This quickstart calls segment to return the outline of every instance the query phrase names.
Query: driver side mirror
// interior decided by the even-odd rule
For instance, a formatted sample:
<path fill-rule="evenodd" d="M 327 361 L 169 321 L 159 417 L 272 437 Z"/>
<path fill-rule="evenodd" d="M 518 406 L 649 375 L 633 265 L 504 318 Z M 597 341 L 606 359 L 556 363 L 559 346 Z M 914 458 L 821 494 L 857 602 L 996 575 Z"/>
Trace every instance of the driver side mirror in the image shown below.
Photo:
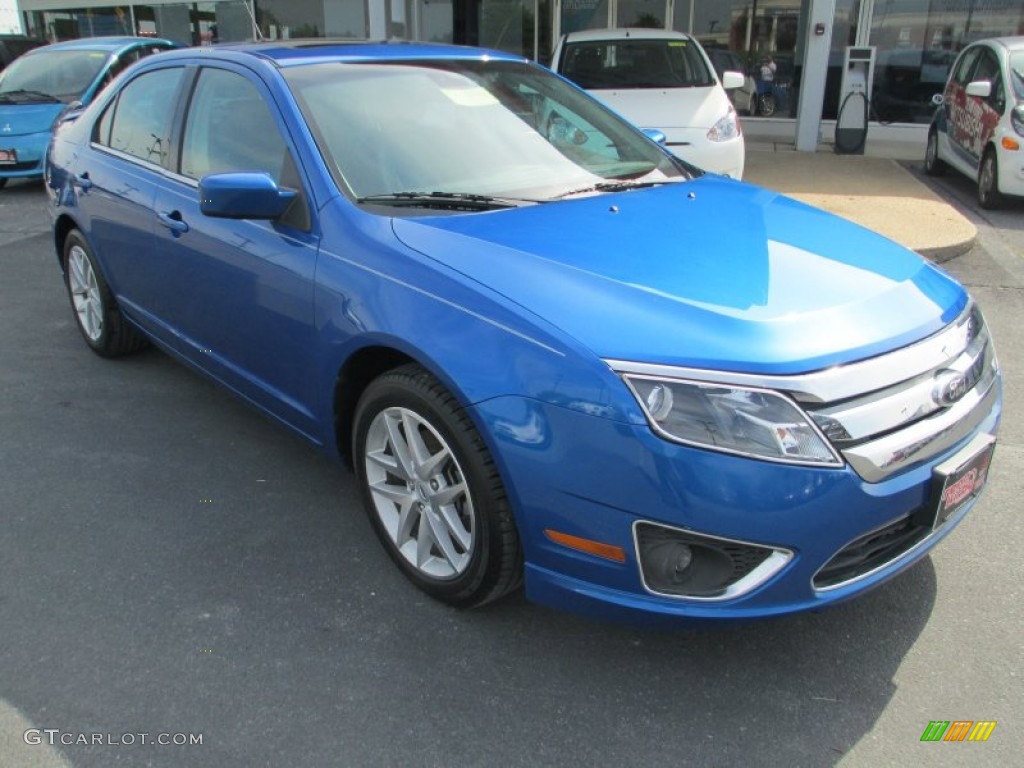
<path fill-rule="evenodd" d="M 721 78 L 723 87 L 726 90 L 731 90 L 740 88 L 744 86 L 746 78 L 743 74 L 737 71 L 724 71 Z"/>
<path fill-rule="evenodd" d="M 661 130 L 650 128 L 646 128 L 642 131 L 647 137 L 661 146 L 665 146 L 667 139 L 666 135 Z"/>
<path fill-rule="evenodd" d="M 296 192 L 279 188 L 269 174 L 261 172 L 210 173 L 199 181 L 199 199 L 201 214 L 212 217 L 236 219 L 277 219 L 284 214 L 296 196 Z"/>
<path fill-rule="evenodd" d="M 990 98 L 992 91 L 992 83 L 987 80 L 981 80 L 968 83 L 966 89 L 967 95 L 984 99 Z"/>

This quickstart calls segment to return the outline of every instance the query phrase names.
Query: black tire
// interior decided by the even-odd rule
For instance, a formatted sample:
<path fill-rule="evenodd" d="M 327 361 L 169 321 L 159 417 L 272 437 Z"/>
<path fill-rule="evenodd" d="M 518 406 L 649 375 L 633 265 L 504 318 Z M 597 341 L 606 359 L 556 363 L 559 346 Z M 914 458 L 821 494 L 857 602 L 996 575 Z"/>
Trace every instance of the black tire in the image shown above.
<path fill-rule="evenodd" d="M 4 177 L 0 178 L 0 189 L 1 189 L 5 188 L 8 182 L 8 178 Z"/>
<path fill-rule="evenodd" d="M 758 97 L 758 109 L 760 116 L 769 117 L 774 114 L 776 107 L 775 98 L 769 94 L 764 94 Z"/>
<path fill-rule="evenodd" d="M 990 147 L 986 150 L 978 173 L 977 192 L 978 200 L 981 207 L 988 210 L 1000 208 L 1003 203 L 1003 197 L 998 188 L 998 163 L 994 149 Z"/>
<path fill-rule="evenodd" d="M 936 128 L 932 128 L 928 134 L 924 164 L 925 173 L 930 176 L 936 177 L 943 176 L 946 172 L 948 167 L 946 163 L 938 157 L 938 132 Z"/>
<path fill-rule="evenodd" d="M 64 279 L 78 328 L 89 347 L 100 356 L 112 358 L 133 353 L 147 346 L 148 341 L 125 321 L 86 240 L 78 230 L 72 230 L 65 239 L 63 250 Z"/>
<path fill-rule="evenodd" d="M 368 386 L 359 401 L 354 419 L 353 460 L 366 511 L 375 531 L 393 561 L 416 586 L 433 597 L 455 607 L 468 608 L 496 600 L 519 586 L 522 575 L 522 554 L 514 520 L 498 471 L 480 436 L 453 396 L 430 374 L 418 365 L 407 365 L 381 375 Z M 421 449 L 418 457 L 431 456 L 414 469 L 396 458 L 409 445 L 410 433 Z"/>

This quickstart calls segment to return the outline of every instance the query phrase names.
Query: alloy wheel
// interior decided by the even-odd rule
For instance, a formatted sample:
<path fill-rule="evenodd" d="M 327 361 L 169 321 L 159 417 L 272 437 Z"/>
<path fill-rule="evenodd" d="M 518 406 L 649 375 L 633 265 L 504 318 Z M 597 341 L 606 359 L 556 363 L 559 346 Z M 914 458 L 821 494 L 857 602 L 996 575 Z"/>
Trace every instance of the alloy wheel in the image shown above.
<path fill-rule="evenodd" d="M 474 506 L 463 472 L 448 443 L 428 421 L 412 410 L 402 407 L 389 407 L 378 413 L 369 427 L 364 454 L 366 477 L 374 509 L 389 538 L 403 558 L 422 575 L 435 580 L 453 579 L 464 573 L 471 561 L 476 521 Z"/>
<path fill-rule="evenodd" d="M 81 328 L 91 341 L 98 342 L 103 334 L 104 310 L 95 272 L 89 259 L 83 248 L 75 244 L 71 249 L 68 256 L 69 286 L 75 311 Z"/>

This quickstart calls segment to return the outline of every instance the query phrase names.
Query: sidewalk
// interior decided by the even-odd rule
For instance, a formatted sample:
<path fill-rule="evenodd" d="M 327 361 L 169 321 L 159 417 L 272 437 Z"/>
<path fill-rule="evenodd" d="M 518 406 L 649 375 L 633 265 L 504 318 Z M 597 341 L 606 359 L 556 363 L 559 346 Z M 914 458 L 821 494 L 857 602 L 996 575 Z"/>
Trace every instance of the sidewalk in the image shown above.
<path fill-rule="evenodd" d="M 941 262 L 965 253 L 973 246 L 977 233 L 975 227 L 949 204 L 915 178 L 895 160 L 869 156 L 837 155 L 831 152 L 797 152 L 791 144 L 748 141 L 744 180 L 776 191 L 839 215 L 880 233 L 937 262 Z"/>

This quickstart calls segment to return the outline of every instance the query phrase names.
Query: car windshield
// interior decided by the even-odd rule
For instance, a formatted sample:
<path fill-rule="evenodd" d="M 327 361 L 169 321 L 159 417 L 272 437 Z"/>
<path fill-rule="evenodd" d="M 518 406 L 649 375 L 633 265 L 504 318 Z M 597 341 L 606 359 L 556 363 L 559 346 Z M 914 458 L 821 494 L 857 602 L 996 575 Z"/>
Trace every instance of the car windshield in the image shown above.
<path fill-rule="evenodd" d="M 1024 51 L 1016 51 L 1010 55 L 1010 63 L 1011 77 L 1015 94 L 1019 101 L 1024 100 Z"/>
<path fill-rule="evenodd" d="M 714 80 L 695 42 L 684 39 L 624 39 L 568 43 L 560 72 L 584 89 L 668 88 L 710 86 Z"/>
<path fill-rule="evenodd" d="M 17 59 L 0 74 L 0 97 L 7 96 L 7 101 L 16 98 L 20 101 L 35 101 L 58 100 L 66 103 L 78 99 L 94 80 L 106 62 L 108 54 L 102 51 L 66 51 L 48 51 L 28 54 Z"/>
<path fill-rule="evenodd" d="M 689 170 L 637 130 L 586 95 L 540 67 L 524 63 L 487 60 L 450 60 L 382 63 L 322 63 L 286 69 L 284 73 L 335 179 L 358 199 L 388 196 L 449 198 L 500 197 L 515 203 L 538 202 L 636 185 L 650 185 L 689 178 Z"/>

